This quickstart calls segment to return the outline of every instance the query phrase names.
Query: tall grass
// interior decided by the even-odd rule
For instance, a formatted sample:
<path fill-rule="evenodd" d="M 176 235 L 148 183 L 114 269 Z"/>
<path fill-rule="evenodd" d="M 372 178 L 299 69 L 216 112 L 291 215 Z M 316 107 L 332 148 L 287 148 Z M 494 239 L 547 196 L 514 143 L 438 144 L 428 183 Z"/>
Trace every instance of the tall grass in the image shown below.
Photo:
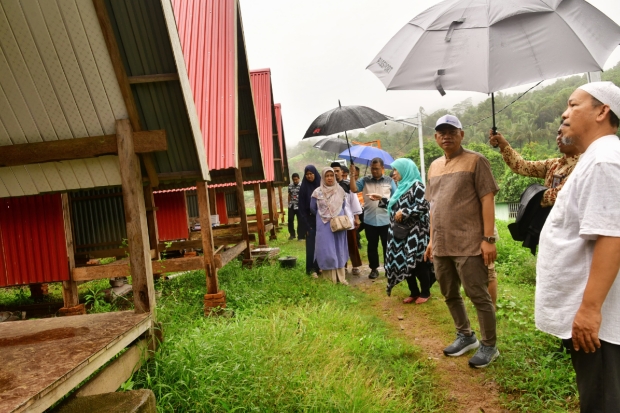
<path fill-rule="evenodd" d="M 162 284 L 162 297 L 158 303 L 158 319 L 164 323 L 165 340 L 155 357 L 134 378 L 134 387 L 147 387 L 155 392 L 160 412 L 356 412 L 451 411 L 453 406 L 444 405 L 443 393 L 434 387 L 434 375 L 432 365 L 418 350 L 391 332 L 388 326 L 369 310 L 370 298 L 356 290 L 307 277 L 300 261 L 296 269 L 284 270 L 268 264 L 244 271 L 237 262 L 227 265 L 220 273 L 221 286 L 226 292 L 229 317 L 203 317 L 204 273 L 195 272 Z M 282 244 L 285 253 L 302 257 L 303 243 Z"/>

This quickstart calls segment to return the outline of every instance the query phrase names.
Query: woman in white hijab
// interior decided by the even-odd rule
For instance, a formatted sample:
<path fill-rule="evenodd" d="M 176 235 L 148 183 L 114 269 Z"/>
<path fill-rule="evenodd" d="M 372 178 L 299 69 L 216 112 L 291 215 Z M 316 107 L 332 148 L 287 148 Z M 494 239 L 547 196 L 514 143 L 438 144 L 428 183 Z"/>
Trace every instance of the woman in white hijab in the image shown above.
<path fill-rule="evenodd" d="M 332 232 L 330 222 L 334 217 L 345 215 L 345 191 L 337 184 L 334 172 L 331 167 L 325 167 L 321 172 L 321 185 L 313 191 L 310 208 L 316 217 L 316 234 L 315 257 L 324 277 L 335 283 L 339 282 L 346 285 L 348 284 L 345 278 L 345 266 L 348 259 L 348 253 L 346 231 Z"/>

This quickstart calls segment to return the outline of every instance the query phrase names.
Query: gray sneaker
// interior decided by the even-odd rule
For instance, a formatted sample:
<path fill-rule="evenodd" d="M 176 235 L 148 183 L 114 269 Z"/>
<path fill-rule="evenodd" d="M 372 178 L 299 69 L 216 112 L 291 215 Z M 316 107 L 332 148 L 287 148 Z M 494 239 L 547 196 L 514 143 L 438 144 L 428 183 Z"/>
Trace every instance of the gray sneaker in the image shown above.
<path fill-rule="evenodd" d="M 443 350 L 444 355 L 449 356 L 455 357 L 460 356 L 471 350 L 478 348 L 480 344 L 475 335 L 472 331 L 472 335 L 468 337 L 461 333 L 457 333 L 457 337 L 455 341 L 450 345 Z"/>
<path fill-rule="evenodd" d="M 480 345 L 479 349 L 475 354 L 469 361 L 469 366 L 473 368 L 484 368 L 486 367 L 499 357 L 500 353 L 496 346 L 491 347 L 491 346 Z"/>

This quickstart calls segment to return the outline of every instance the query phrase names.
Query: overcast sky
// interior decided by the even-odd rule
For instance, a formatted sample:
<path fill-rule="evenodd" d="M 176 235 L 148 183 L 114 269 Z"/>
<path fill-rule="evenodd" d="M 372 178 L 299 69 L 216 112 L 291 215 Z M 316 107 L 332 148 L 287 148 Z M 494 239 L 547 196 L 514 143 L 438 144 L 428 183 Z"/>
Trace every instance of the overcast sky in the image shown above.
<path fill-rule="evenodd" d="M 366 67 L 381 49 L 401 27 L 422 11 L 439 2 L 439 0 L 314 0 L 310 1 L 274 0 L 240 0 L 249 63 L 251 69 L 271 68 L 274 98 L 276 103 L 281 103 L 288 146 L 293 145 L 301 138 L 312 121 L 320 114 L 337 106 L 339 98 L 343 105 L 365 105 L 391 116 L 414 115 L 422 105 L 428 113 L 441 108 L 450 108 L 455 104 L 471 96 L 475 102 L 483 100 L 486 94 L 448 91 L 442 98 L 437 91 L 386 91 L 382 84 Z M 620 0 L 590 0 L 588 1 L 620 25 Z M 610 68 L 620 61 L 620 46 L 611 56 L 604 68 Z"/>

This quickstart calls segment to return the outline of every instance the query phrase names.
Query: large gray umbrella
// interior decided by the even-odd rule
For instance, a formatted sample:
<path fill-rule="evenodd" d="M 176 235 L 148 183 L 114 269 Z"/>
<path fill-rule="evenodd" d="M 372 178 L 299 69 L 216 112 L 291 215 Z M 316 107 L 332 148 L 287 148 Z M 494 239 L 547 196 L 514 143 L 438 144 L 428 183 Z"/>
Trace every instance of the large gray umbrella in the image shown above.
<path fill-rule="evenodd" d="M 382 82 L 388 90 L 421 90 L 436 89 L 443 95 L 447 89 L 491 93 L 510 87 L 572 74 L 601 70 L 609 56 L 620 43 L 620 27 L 592 5 L 583 0 L 446 0 L 426 10 L 412 20 L 395 35 L 378 54 L 368 67 Z"/>

